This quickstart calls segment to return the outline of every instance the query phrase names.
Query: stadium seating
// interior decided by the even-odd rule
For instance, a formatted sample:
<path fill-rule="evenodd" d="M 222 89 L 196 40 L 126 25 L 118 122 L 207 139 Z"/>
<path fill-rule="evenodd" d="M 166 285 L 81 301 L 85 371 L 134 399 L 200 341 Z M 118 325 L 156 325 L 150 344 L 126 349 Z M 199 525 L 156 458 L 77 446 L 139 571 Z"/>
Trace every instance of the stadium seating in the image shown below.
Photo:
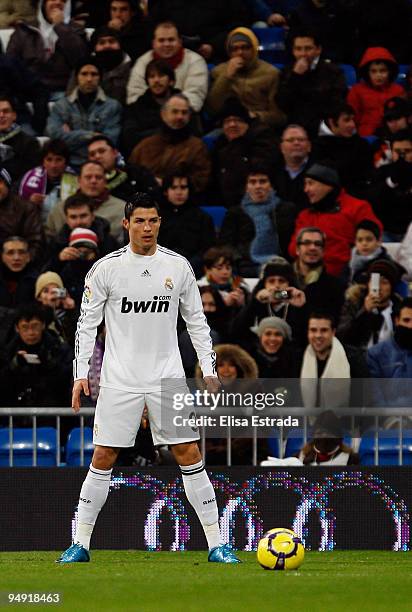
<path fill-rule="evenodd" d="M 33 432 L 32 428 L 13 428 L 13 466 L 33 466 Z M 37 466 L 56 466 L 56 429 L 52 427 L 37 427 L 36 432 L 37 440 L 36 444 L 37 452 L 37 458 L 36 462 Z M 0 431 L 0 466 L 9 466 L 9 451 L 10 447 L 9 440 L 9 428 L 2 428 Z"/>
<path fill-rule="evenodd" d="M 220 206 L 201 206 L 201 209 L 212 217 L 215 226 L 215 230 L 218 231 L 220 230 L 224 217 L 227 211 L 226 207 Z"/>
<path fill-rule="evenodd" d="M 392 430 L 380 431 L 378 437 L 378 462 L 380 466 L 387 465 L 399 465 L 399 441 L 398 430 Z M 375 437 L 373 432 L 368 432 L 362 438 L 359 450 L 361 465 L 375 465 Z M 403 454 L 403 465 L 412 465 L 412 430 L 403 430 L 402 450 Z"/>
<path fill-rule="evenodd" d="M 66 447 L 66 462 L 67 466 L 77 466 L 81 465 L 80 449 L 81 447 L 81 428 L 73 428 L 68 436 Z M 89 465 L 91 461 L 94 449 L 93 442 L 93 430 L 89 427 L 84 427 L 84 465 Z"/>
<path fill-rule="evenodd" d="M 252 28 L 259 41 L 259 57 L 264 60 L 273 63 L 277 62 L 284 63 L 287 58 L 285 42 L 285 32 L 284 28 L 278 27 L 273 27 L 269 28 Z"/>
<path fill-rule="evenodd" d="M 347 86 L 350 88 L 357 82 L 357 76 L 355 68 L 351 65 L 347 64 L 339 64 L 339 66 L 343 72 L 344 74 Z"/>
<path fill-rule="evenodd" d="M 290 432 L 286 442 L 284 457 L 291 457 L 296 456 L 304 444 L 304 430 L 301 428 L 297 428 Z M 351 437 L 344 437 L 344 444 L 350 446 L 352 445 L 352 441 Z M 311 439 L 310 438 L 310 431 L 307 432 L 307 440 Z"/>

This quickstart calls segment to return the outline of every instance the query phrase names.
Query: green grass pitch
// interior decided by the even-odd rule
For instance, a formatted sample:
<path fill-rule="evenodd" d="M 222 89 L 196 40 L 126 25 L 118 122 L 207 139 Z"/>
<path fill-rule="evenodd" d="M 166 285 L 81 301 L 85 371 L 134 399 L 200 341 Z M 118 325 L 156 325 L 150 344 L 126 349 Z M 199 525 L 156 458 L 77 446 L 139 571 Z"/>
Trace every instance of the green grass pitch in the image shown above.
<path fill-rule="evenodd" d="M 379 611 L 400 612 L 412 610 L 412 553 L 398 553 L 387 551 L 343 551 L 327 553 L 307 552 L 304 563 L 298 571 L 288 572 L 265 571 L 257 564 L 254 553 L 240 553 L 242 565 L 207 564 L 207 553 L 196 552 L 176 553 L 167 552 L 151 553 L 140 551 L 93 551 L 91 563 L 62 565 L 53 563 L 59 553 L 47 552 L 0 553 L 0 610 L 59 610 L 82 611 L 193 612 L 243 611 L 332 612 L 341 611 L 350 612 Z M 63 602 L 59 605 L 5 605 L 5 595 L 9 592 L 52 592 L 61 591 Z"/>

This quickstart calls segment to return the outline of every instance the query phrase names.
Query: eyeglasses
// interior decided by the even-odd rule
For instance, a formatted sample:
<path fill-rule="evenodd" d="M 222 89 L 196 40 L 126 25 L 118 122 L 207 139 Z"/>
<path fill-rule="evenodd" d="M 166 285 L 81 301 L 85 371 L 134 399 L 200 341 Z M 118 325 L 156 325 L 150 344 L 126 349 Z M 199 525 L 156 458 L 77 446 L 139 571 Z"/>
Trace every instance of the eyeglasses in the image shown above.
<path fill-rule="evenodd" d="M 301 241 L 299 241 L 297 245 L 310 246 L 312 245 L 319 248 L 323 248 L 324 245 L 322 241 L 318 240 L 312 240 L 306 239 Z"/>

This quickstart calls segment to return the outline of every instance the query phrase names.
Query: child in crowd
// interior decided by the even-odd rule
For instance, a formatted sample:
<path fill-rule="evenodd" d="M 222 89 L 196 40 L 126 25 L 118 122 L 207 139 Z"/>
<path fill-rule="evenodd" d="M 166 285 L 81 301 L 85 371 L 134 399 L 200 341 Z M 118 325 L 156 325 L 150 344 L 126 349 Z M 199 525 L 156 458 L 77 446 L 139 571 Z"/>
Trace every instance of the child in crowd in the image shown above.
<path fill-rule="evenodd" d="M 201 278 L 198 282 L 199 287 L 209 285 L 219 290 L 225 304 L 230 307 L 239 308 L 245 304 L 245 300 L 249 293 L 247 287 L 242 278 L 233 274 L 233 255 L 230 249 L 226 247 L 212 247 L 206 251 L 203 257 L 205 276 Z"/>
<path fill-rule="evenodd" d="M 378 225 L 372 221 L 365 219 L 356 226 L 355 241 L 355 245 L 352 249 L 349 265 L 349 280 L 351 283 L 356 282 L 363 282 L 367 269 L 372 262 L 378 259 L 392 259 L 383 245 L 381 239 L 382 238 L 380 229 Z"/>
<path fill-rule="evenodd" d="M 394 57 L 388 50 L 382 47 L 370 47 L 365 52 L 359 64 L 359 75 L 362 80 L 351 88 L 347 100 L 355 111 L 355 119 L 359 136 L 372 136 L 382 123 L 384 111 L 384 105 L 387 100 L 396 96 L 405 97 L 405 91 L 402 86 L 394 82 L 398 73 L 398 66 Z"/>

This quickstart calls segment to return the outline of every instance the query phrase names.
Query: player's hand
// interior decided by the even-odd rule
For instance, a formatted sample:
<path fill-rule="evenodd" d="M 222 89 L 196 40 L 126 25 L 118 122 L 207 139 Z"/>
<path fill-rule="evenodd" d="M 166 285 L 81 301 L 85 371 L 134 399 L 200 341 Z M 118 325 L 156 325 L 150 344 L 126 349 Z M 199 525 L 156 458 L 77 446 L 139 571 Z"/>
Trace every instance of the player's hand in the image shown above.
<path fill-rule="evenodd" d="M 301 75 L 306 73 L 309 70 L 310 66 L 309 61 L 305 58 L 303 57 L 298 59 L 295 63 L 293 68 L 293 72 L 294 72 Z"/>
<path fill-rule="evenodd" d="M 221 386 L 220 379 L 216 376 L 206 376 L 205 375 L 204 380 L 206 386 L 206 390 L 211 394 L 216 393 L 220 390 Z"/>
<path fill-rule="evenodd" d="M 245 63 L 244 59 L 240 57 L 233 57 L 227 62 L 226 73 L 227 77 L 230 78 L 234 76 L 240 69 L 244 67 Z"/>
<path fill-rule="evenodd" d="M 80 411 L 81 403 L 81 391 L 87 396 L 91 395 L 90 394 L 89 387 L 87 379 L 79 379 L 74 382 L 73 386 L 72 395 L 72 408 L 76 414 Z"/>
<path fill-rule="evenodd" d="M 306 302 L 306 297 L 304 292 L 300 290 L 293 287 L 288 287 L 288 291 L 290 295 L 290 297 L 288 300 L 289 303 L 296 307 L 302 307 Z"/>

